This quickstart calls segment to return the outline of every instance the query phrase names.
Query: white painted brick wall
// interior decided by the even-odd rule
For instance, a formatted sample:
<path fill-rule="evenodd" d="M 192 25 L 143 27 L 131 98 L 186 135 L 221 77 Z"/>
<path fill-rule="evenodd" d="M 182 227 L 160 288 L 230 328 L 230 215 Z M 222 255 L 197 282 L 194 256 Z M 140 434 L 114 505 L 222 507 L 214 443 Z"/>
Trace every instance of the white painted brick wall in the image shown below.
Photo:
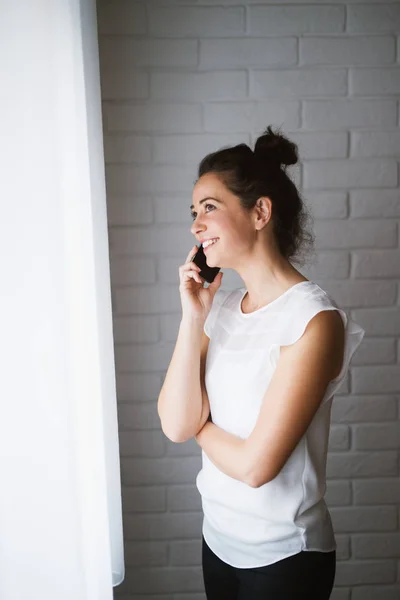
<path fill-rule="evenodd" d="M 207 152 L 242 141 L 252 145 L 268 123 L 280 126 L 300 147 L 301 164 L 292 173 L 314 215 L 317 260 L 303 268 L 304 275 L 320 284 L 366 331 L 365 339 L 333 404 L 327 473 L 327 501 L 333 518 L 338 546 L 337 572 L 332 600 L 400 600 L 400 310 L 399 176 L 400 140 L 400 3 L 375 0 L 281 0 L 276 2 L 251 0 L 98 0 L 99 32 L 117 380 L 126 562 L 126 581 L 114 591 L 120 600 L 205 600 L 201 569 L 201 503 L 194 479 L 201 466 L 200 449 L 194 440 L 174 445 L 162 434 L 156 408 L 158 395 L 174 349 L 181 314 L 178 270 L 193 242 L 189 206 L 198 163 Z M 232 288 L 242 284 L 237 274 L 226 271 L 223 287 Z"/>

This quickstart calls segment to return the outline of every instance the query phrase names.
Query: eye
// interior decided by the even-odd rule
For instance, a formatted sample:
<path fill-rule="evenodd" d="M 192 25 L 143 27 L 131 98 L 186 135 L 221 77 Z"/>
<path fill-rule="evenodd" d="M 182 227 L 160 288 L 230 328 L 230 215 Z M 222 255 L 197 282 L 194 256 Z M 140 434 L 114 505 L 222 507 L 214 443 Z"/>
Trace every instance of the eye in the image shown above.
<path fill-rule="evenodd" d="M 193 211 L 191 213 L 192 220 L 194 220 L 197 213 Z M 215 206 L 212 205 L 207 203 L 207 204 L 204 205 L 206 209 L 209 206 L 213 208 L 214 210 Z"/>

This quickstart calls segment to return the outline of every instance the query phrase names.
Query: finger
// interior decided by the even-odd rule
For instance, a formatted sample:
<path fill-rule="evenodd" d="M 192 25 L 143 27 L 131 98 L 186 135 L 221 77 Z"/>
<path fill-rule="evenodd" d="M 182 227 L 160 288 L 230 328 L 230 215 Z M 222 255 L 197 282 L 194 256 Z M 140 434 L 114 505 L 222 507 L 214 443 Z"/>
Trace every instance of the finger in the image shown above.
<path fill-rule="evenodd" d="M 202 284 L 203 282 L 198 274 L 192 271 L 188 272 L 188 277 L 191 278 L 192 278 L 197 282 Z"/>
<path fill-rule="evenodd" d="M 198 249 L 197 245 L 194 245 L 191 249 L 189 253 L 186 258 L 185 263 L 191 262 L 194 257 L 195 254 L 197 253 Z"/>
<path fill-rule="evenodd" d="M 197 273 L 201 272 L 201 268 L 199 267 L 194 263 L 185 263 L 185 264 L 181 266 L 179 270 L 180 272 L 180 274 L 187 273 L 191 271 L 193 271 Z"/>

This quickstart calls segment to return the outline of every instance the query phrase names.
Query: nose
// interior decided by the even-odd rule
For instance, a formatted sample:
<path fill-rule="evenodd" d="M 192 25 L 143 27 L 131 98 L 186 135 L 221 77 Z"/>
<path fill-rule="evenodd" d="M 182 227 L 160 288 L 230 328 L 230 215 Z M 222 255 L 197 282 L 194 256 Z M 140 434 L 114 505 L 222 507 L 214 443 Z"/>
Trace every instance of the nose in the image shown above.
<path fill-rule="evenodd" d="M 193 222 L 190 228 L 191 233 L 195 236 L 199 234 L 200 232 L 204 230 L 204 227 L 201 226 L 199 222 L 198 215 L 193 221 Z"/>

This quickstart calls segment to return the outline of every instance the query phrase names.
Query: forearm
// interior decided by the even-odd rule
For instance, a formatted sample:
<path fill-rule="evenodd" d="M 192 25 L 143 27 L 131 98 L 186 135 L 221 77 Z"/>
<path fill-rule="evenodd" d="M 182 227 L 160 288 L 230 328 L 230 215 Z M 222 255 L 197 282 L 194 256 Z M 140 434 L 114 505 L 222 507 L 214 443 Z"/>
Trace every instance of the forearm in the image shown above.
<path fill-rule="evenodd" d="M 247 453 L 246 440 L 227 432 L 220 428 L 210 421 L 207 421 L 204 426 L 195 437 L 196 441 L 211 461 L 223 472 L 227 475 L 242 482 L 252 486 L 247 457 Z"/>
<path fill-rule="evenodd" d="M 173 354 L 158 401 L 158 411 L 163 431 L 167 437 L 173 441 L 178 442 L 187 437 L 188 433 L 194 431 L 199 422 L 202 412 L 202 399 L 200 377 L 200 367 L 201 343 L 203 328 L 203 322 L 194 320 L 182 320 L 180 324 L 177 342 Z"/>

